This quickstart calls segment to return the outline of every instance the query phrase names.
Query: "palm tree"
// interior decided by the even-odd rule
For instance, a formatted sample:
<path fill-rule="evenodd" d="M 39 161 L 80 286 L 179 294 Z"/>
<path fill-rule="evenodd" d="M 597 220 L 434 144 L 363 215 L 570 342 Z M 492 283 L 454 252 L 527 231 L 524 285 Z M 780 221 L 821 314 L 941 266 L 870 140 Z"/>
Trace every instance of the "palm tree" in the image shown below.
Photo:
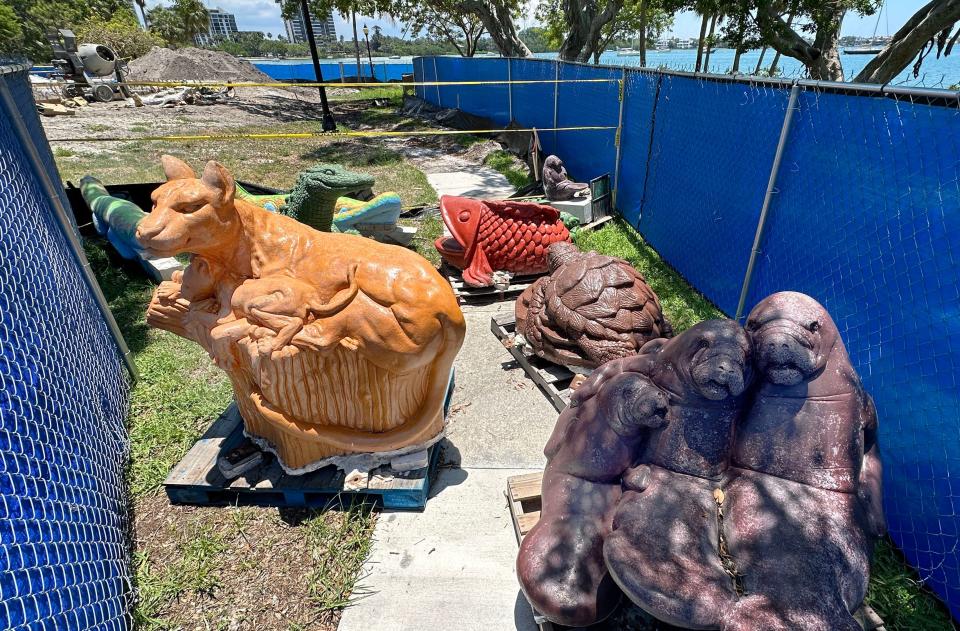
<path fill-rule="evenodd" d="M 149 28 L 149 25 L 146 12 L 145 5 L 146 0 L 134 0 L 136 4 L 139 8 L 143 21 L 145 31 Z"/>
<path fill-rule="evenodd" d="M 200 0 L 174 0 L 173 9 L 181 21 L 184 40 L 187 41 L 193 40 L 196 35 L 207 31 L 209 27 L 209 14 Z"/>

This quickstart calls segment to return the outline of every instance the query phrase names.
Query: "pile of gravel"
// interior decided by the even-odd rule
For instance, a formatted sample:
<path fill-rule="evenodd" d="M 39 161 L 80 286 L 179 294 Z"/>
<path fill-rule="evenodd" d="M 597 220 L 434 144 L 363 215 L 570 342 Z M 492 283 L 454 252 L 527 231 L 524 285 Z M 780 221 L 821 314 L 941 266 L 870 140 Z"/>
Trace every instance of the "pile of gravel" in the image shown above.
<path fill-rule="evenodd" d="M 201 49 L 190 47 L 173 50 L 166 48 L 154 47 L 145 55 L 134 60 L 129 63 L 126 79 L 132 81 L 225 81 L 273 82 L 270 77 L 257 69 L 250 63 L 224 52 Z"/>

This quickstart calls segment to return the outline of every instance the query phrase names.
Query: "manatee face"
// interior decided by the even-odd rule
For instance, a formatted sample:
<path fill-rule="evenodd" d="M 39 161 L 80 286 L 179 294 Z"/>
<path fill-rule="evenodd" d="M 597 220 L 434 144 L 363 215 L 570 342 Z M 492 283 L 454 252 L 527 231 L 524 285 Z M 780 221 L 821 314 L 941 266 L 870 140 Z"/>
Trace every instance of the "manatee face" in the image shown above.
<path fill-rule="evenodd" d="M 781 292 L 770 296 L 757 305 L 748 316 L 746 327 L 753 340 L 756 357 L 756 365 L 766 381 L 783 386 L 794 386 L 810 379 L 825 366 L 829 353 L 836 339 L 836 330 L 831 318 L 821 305 L 808 296 L 794 292 Z"/>
<path fill-rule="evenodd" d="M 751 343 L 749 338 L 740 326 L 731 320 L 711 320 L 702 322 L 683 333 L 681 337 L 685 339 L 689 373 L 694 387 L 706 399 L 716 401 L 738 396 L 745 390 L 750 380 L 750 369 Z"/>
<path fill-rule="evenodd" d="M 669 401 L 667 395 L 648 378 L 637 373 L 624 373 L 615 377 L 603 389 L 600 394 L 604 400 L 605 414 L 612 429 L 618 434 L 625 437 L 635 436 L 644 429 L 655 429 L 665 425 Z"/>

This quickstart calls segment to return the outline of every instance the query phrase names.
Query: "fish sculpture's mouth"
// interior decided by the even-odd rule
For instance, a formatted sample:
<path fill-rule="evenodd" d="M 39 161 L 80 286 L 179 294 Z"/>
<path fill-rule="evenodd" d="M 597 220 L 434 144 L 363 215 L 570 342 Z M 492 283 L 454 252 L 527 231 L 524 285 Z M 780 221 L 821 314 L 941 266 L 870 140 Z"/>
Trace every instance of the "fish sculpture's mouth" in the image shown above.
<path fill-rule="evenodd" d="M 456 267 L 463 269 L 466 265 L 466 251 L 462 245 L 454 237 L 440 237 L 435 242 L 435 247 L 444 259 Z"/>

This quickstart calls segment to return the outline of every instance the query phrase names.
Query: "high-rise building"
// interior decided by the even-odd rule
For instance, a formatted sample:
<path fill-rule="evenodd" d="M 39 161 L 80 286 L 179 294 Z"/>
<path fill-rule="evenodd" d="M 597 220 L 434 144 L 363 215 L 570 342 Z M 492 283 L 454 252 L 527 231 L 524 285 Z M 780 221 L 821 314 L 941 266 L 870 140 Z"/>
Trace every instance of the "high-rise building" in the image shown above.
<path fill-rule="evenodd" d="M 211 45 L 219 41 L 233 37 L 238 31 L 235 15 L 219 8 L 207 9 L 209 17 L 209 23 L 208 32 L 199 34 L 195 36 L 195 42 L 200 46 Z"/>
<path fill-rule="evenodd" d="M 293 43 L 300 43 L 306 41 L 306 32 L 302 13 L 298 12 L 294 18 L 284 21 L 288 40 Z M 311 22 L 315 37 L 336 38 L 335 24 L 332 11 L 327 14 L 325 20 L 321 20 L 316 16 L 311 16 Z"/>

